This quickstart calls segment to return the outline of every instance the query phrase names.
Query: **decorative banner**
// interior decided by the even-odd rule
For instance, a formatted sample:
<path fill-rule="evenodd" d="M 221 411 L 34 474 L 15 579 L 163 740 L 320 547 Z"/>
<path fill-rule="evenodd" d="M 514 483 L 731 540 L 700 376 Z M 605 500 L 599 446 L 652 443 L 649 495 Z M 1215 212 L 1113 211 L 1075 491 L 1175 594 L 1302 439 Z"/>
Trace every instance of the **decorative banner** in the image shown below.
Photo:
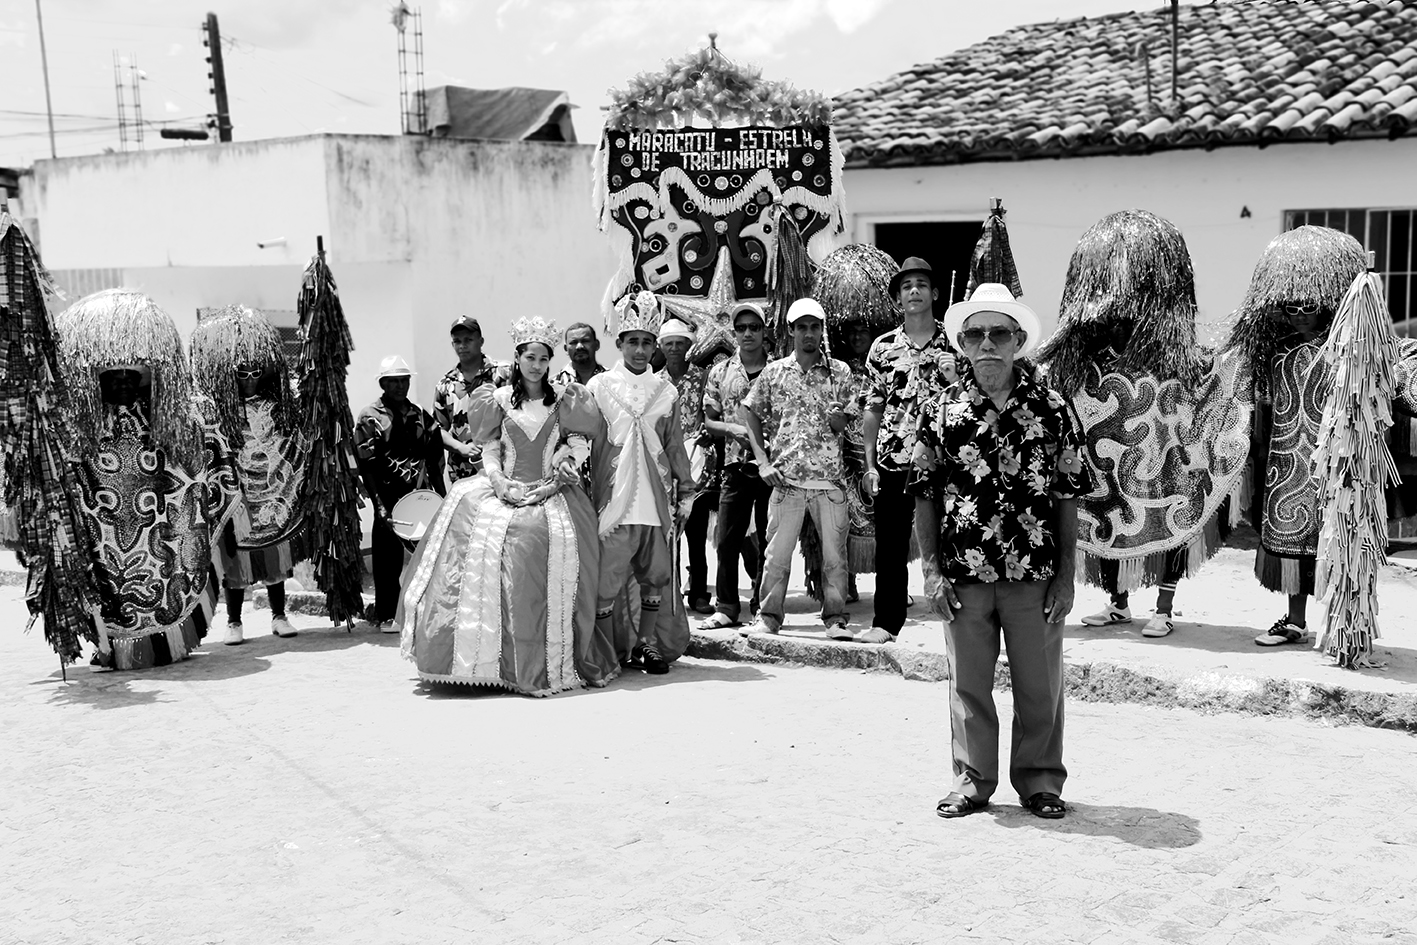
<path fill-rule="evenodd" d="M 768 295 L 768 274 L 775 247 L 779 212 L 790 214 L 811 254 L 823 259 L 845 224 L 841 153 L 828 124 L 803 124 L 790 126 L 656 130 L 607 129 L 597 156 L 597 208 L 602 229 L 610 230 L 621 256 L 621 268 L 607 290 L 607 305 L 626 293 L 647 289 L 666 296 L 706 297 L 715 281 L 715 267 L 723 255 L 728 261 L 728 284 L 717 294 L 730 298 L 765 299 Z"/>

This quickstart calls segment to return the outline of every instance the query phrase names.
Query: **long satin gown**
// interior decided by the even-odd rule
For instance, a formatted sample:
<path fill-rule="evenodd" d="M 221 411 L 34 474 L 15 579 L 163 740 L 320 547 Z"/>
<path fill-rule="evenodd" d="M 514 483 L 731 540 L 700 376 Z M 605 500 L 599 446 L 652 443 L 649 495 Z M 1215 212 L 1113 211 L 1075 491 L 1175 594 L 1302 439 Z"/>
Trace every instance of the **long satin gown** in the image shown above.
<path fill-rule="evenodd" d="M 604 686 L 620 671 L 612 642 L 596 631 L 595 609 L 599 562 L 596 512 L 580 483 L 564 487 L 540 504 L 519 508 L 497 499 L 486 473 L 455 482 L 407 567 L 399 611 L 403 654 L 415 663 L 419 677 L 428 681 L 501 687 L 529 695 L 542 696 L 587 685 Z M 505 476 L 529 485 L 553 476 L 554 458 L 572 437 L 593 437 L 598 414 L 584 387 L 572 384 L 561 392 L 555 407 L 527 403 L 512 409 L 509 388 L 498 388 L 486 397 L 474 426 L 492 434 L 484 439 L 484 456 L 499 452 Z"/>

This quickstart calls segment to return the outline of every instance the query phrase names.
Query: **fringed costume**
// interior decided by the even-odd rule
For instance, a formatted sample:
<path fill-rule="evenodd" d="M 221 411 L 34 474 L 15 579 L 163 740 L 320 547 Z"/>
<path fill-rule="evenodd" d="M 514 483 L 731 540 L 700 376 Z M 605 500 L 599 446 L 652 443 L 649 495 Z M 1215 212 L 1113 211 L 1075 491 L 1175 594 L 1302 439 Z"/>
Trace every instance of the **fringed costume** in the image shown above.
<path fill-rule="evenodd" d="M 1379 277 L 1370 272 L 1361 274 L 1349 290 L 1339 310 L 1321 353 L 1332 373 L 1334 389 L 1325 406 L 1318 430 L 1318 447 L 1312 462 L 1321 517 L 1314 593 L 1325 600 L 1324 624 L 1316 646 L 1345 668 L 1372 666 L 1373 642 L 1380 636 L 1378 626 L 1377 575 L 1386 558 L 1387 535 L 1383 488 L 1398 483 L 1398 470 L 1386 440 L 1393 423 L 1392 407 L 1398 346 Z"/>
<path fill-rule="evenodd" d="M 297 306 L 303 338 L 299 372 L 299 416 L 303 418 L 311 443 L 303 480 L 300 512 L 307 529 L 311 563 L 319 589 L 325 593 L 327 612 L 332 620 L 350 625 L 365 610 L 362 595 L 363 566 L 360 509 L 363 505 L 355 449 L 354 422 L 348 398 L 347 376 L 353 344 L 332 273 L 320 251 L 305 268 Z"/>
<path fill-rule="evenodd" d="M 219 425 L 235 453 L 242 498 L 218 545 L 225 588 L 237 589 L 276 584 L 292 576 L 295 564 L 308 556 L 299 499 L 308 447 L 298 416 L 298 406 L 278 331 L 264 316 L 244 306 L 231 306 L 203 319 L 194 332 L 190 344 L 195 382 L 216 414 L 209 420 Z M 260 374 L 249 397 L 238 387 L 238 369 Z"/>
<path fill-rule="evenodd" d="M 91 611 L 98 632 L 98 664 L 117 669 L 139 669 L 183 660 L 204 636 L 217 601 L 218 577 L 213 564 L 213 543 L 235 511 L 240 494 L 234 458 L 210 406 L 204 407 L 193 386 L 175 324 L 151 299 L 130 290 L 108 290 L 82 299 L 56 319 L 62 363 L 82 454 L 80 500 L 89 520 L 99 602 Z"/>
<path fill-rule="evenodd" d="M 32 620 L 42 619 L 45 636 L 64 666 L 80 658 L 83 642 L 97 643 L 96 629 L 89 615 L 98 598 L 89 549 L 89 522 L 80 505 L 73 425 L 59 361 L 57 341 L 46 303 L 46 292 L 52 291 L 38 254 L 17 222 L 0 208 L 0 442 L 3 446 L 4 466 L 0 473 L 0 543 L 14 549 L 29 572 L 25 598 Z"/>
<path fill-rule="evenodd" d="M 1324 227 L 1302 226 L 1273 239 L 1257 264 L 1244 300 L 1235 314 L 1225 353 L 1239 359 L 1238 372 L 1251 379 L 1258 406 L 1255 415 L 1255 475 L 1252 518 L 1261 534 L 1255 572 L 1264 588 L 1294 596 L 1313 596 L 1321 515 L 1312 466 L 1324 406 L 1332 389 L 1332 368 L 1321 355 L 1322 344 L 1345 293 L 1366 266 L 1362 247 L 1352 236 Z M 1305 342 L 1285 318 L 1286 306 L 1312 309 L 1318 326 L 1318 338 Z"/>
<path fill-rule="evenodd" d="M 1072 256 L 1063 293 L 1058 327 L 1038 356 L 1052 387 L 1071 401 L 1087 439 L 1084 455 L 1098 487 L 1079 501 L 1079 549 L 1084 579 L 1117 595 L 1158 582 L 1172 591 L 1178 578 L 1195 573 L 1215 553 L 1242 508 L 1252 406 L 1245 373 L 1237 359 L 1220 360 L 1196 344 L 1197 308 L 1191 259 L 1181 233 L 1173 224 L 1147 211 L 1131 210 L 1109 215 L 1084 233 Z"/>
<path fill-rule="evenodd" d="M 589 456 L 599 417 L 586 388 L 574 383 L 556 390 L 555 404 L 518 399 L 512 387 L 481 386 L 468 403 L 472 440 L 481 446 L 486 474 L 456 480 L 409 564 L 400 606 L 402 649 L 425 681 L 501 687 L 537 697 L 586 685 L 603 686 L 619 672 L 613 643 L 596 629 L 595 610 L 600 554 L 595 511 L 577 475 L 566 482 L 556 469 L 569 457 L 577 469 Z M 555 326 L 538 319 L 521 319 L 511 331 L 519 352 L 530 343 L 554 352 L 558 339 Z"/>

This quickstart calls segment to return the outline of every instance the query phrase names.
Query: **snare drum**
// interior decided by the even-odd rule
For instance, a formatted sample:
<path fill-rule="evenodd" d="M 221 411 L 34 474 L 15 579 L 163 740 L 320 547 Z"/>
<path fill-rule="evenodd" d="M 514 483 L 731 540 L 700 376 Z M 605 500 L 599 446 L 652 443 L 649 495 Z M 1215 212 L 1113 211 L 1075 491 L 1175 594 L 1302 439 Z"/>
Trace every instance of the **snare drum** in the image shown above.
<path fill-rule="evenodd" d="M 389 521 L 393 531 L 409 545 L 413 547 L 422 538 L 435 516 L 442 502 L 442 497 L 432 490 L 421 489 L 412 491 L 399 500 L 390 512 Z"/>

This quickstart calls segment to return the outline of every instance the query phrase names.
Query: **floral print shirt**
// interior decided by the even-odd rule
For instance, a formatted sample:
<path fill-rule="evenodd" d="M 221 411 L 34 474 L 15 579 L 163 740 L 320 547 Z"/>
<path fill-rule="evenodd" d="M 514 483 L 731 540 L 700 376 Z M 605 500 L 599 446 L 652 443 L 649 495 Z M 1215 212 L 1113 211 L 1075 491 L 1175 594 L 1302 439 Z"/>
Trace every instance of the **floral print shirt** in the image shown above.
<path fill-rule="evenodd" d="M 939 399 L 936 410 L 920 422 L 917 464 L 933 468 L 912 470 L 910 492 L 934 499 L 939 515 L 939 562 L 942 575 L 951 582 L 1039 581 L 1053 577 L 1058 549 L 1052 521 L 1056 500 L 1077 498 L 1094 490 L 1093 476 L 1083 460 L 1080 427 L 1067 402 L 1022 366 L 1012 395 L 1002 411 L 979 389 L 966 363 L 964 377 Z"/>
<path fill-rule="evenodd" d="M 732 357 L 714 365 L 707 376 L 703 401 L 705 408 L 711 407 L 717 411 L 721 420 L 728 423 L 740 423 L 739 408 L 743 403 L 756 376 L 750 377 L 739 356 L 736 352 Z M 724 456 L 725 467 L 754 461 L 752 451 L 730 436 L 725 439 Z"/>
<path fill-rule="evenodd" d="M 494 388 L 510 383 L 511 365 L 485 358 L 483 366 L 470 381 L 465 376 L 457 364 L 440 379 L 435 390 L 432 413 L 438 425 L 463 442 L 469 442 L 473 437 L 471 414 L 471 396 L 476 389 L 484 385 L 489 385 Z M 454 481 L 474 475 L 482 468 L 480 456 L 470 459 L 449 451 L 447 464 L 450 478 Z"/>
<path fill-rule="evenodd" d="M 794 354 L 781 359 L 769 362 L 750 389 L 742 405 L 760 420 L 766 448 L 772 464 L 789 483 L 820 481 L 842 482 L 846 477 L 842 447 L 842 435 L 832 432 L 827 416 L 833 402 L 841 404 L 848 416 L 855 417 L 860 407 L 853 401 L 854 383 L 850 369 L 844 362 L 824 356 L 807 371 L 802 370 Z"/>
<path fill-rule="evenodd" d="M 956 381 L 960 373 L 957 355 L 949 345 L 942 328 L 937 326 L 935 333 L 923 346 L 916 345 L 902 327 L 883 334 L 873 343 L 866 359 L 870 382 L 862 404 L 864 410 L 882 413 L 877 440 L 877 465 L 892 472 L 910 469 L 917 428 L 923 416 L 933 411 L 935 401 L 945 388 Z"/>

